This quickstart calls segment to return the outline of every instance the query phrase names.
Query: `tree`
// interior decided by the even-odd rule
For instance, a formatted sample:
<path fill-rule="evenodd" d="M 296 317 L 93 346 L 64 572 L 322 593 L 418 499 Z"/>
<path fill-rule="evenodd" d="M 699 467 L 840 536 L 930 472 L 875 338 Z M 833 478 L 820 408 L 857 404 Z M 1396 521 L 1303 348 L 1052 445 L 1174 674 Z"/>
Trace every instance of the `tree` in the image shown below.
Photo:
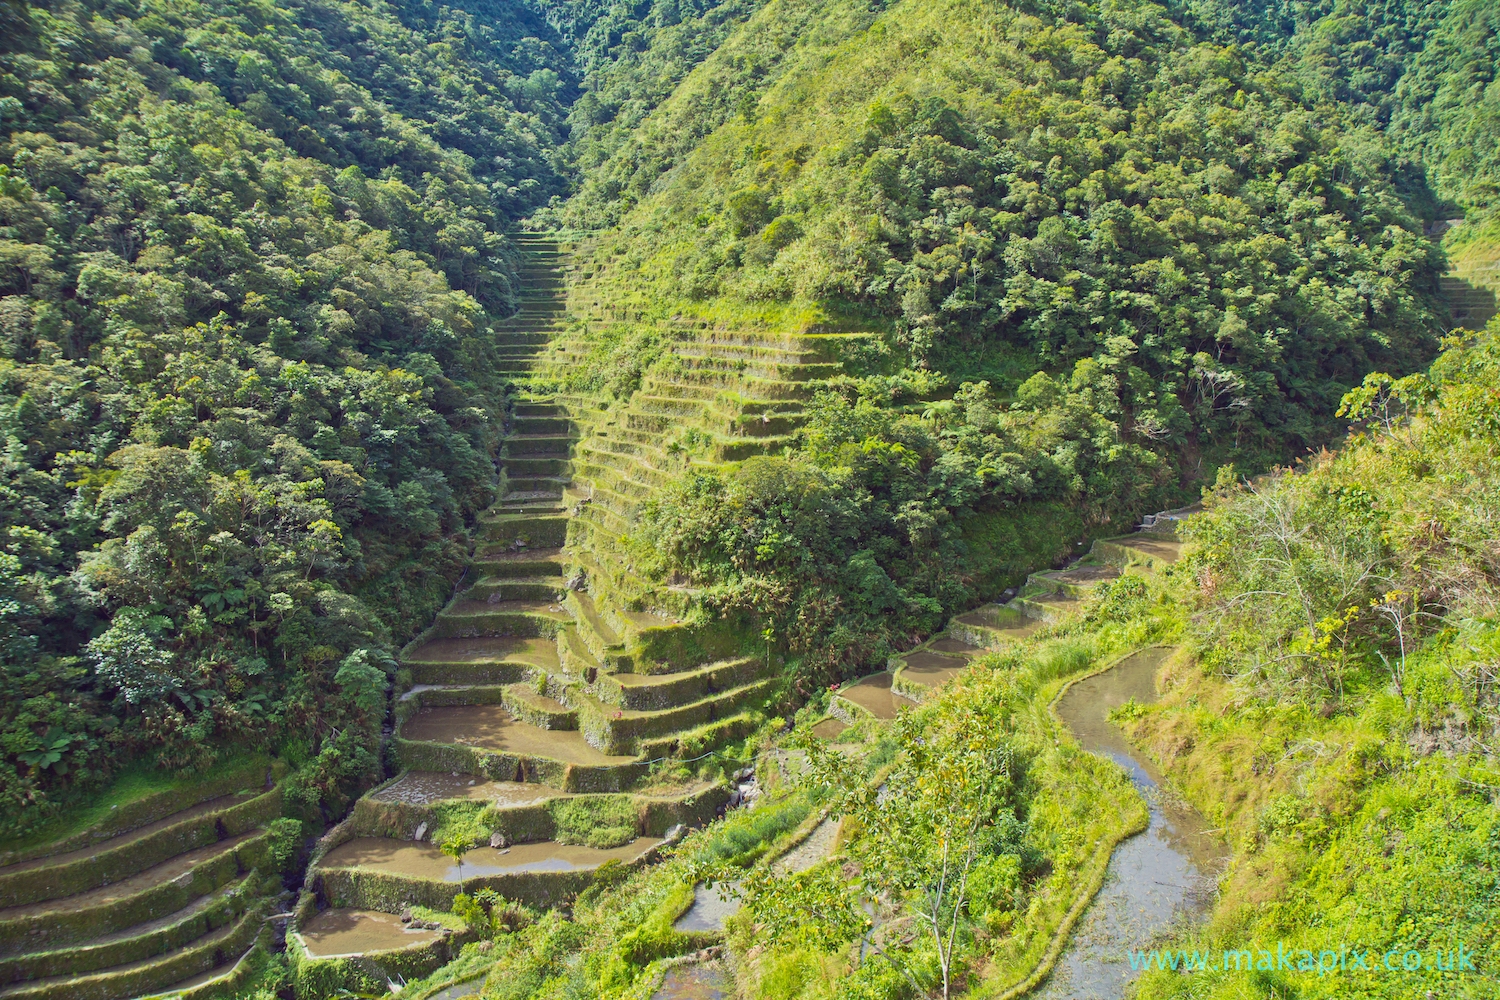
<path fill-rule="evenodd" d="M 896 724 L 897 761 L 877 788 L 861 782 L 842 754 L 813 738 L 800 741 L 809 761 L 809 780 L 833 794 L 831 809 L 851 832 L 843 871 L 827 866 L 781 878 L 761 869 L 747 879 L 748 910 L 770 939 L 812 944 L 825 948 L 855 938 L 892 964 L 920 995 L 950 997 L 962 950 L 970 942 L 971 879 L 984 867 L 987 894 L 993 895 L 1000 869 L 1019 871 L 1019 859 L 991 864 L 992 859 L 1005 857 L 1015 826 L 1017 755 L 980 709 L 956 706 L 935 720 L 907 712 Z M 889 927 L 874 927 L 864 909 L 864 903 L 897 914 Z M 938 983 L 927 982 L 934 964 Z"/>

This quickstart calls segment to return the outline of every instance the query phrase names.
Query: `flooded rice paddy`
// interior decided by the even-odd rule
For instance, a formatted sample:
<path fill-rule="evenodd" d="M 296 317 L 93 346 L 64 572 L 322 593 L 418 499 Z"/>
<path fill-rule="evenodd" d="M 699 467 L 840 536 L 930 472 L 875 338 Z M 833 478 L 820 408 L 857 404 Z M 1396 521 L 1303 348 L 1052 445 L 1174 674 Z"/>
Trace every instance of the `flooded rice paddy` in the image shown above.
<path fill-rule="evenodd" d="M 353 839 L 329 851 L 320 865 L 325 869 L 360 868 L 437 881 L 453 882 L 480 876 L 528 872 L 566 872 L 594 869 L 611 859 L 630 863 L 663 842 L 656 838 L 640 838 L 619 848 L 598 849 L 580 845 L 565 845 L 550 841 L 520 844 L 504 849 L 477 847 L 464 854 L 461 867 L 433 844 L 365 837 Z"/>
<path fill-rule="evenodd" d="M 653 996 L 653 1000 L 728 1000 L 736 996 L 731 977 L 721 961 L 679 965 L 668 970 L 661 986 Z"/>
<path fill-rule="evenodd" d="M 342 957 L 403 948 L 412 945 L 429 943 L 439 937 L 440 931 L 413 928 L 403 923 L 397 915 L 376 911 L 345 909 L 330 909 L 319 913 L 309 921 L 300 933 L 309 954 L 319 958 Z"/>
<path fill-rule="evenodd" d="M 888 721 L 896 718 L 900 707 L 909 707 L 910 703 L 903 700 L 897 701 L 891 690 L 892 676 L 888 671 L 866 677 L 855 684 L 841 689 L 838 694 L 845 699 L 867 710 L 878 719 Z"/>
<path fill-rule="evenodd" d="M 1112 669 L 1075 683 L 1058 703 L 1057 712 L 1086 749 L 1120 763 L 1149 804 L 1149 828 L 1120 844 L 1112 855 L 1105 884 L 1076 928 L 1071 942 L 1047 984 L 1037 995 L 1048 1000 L 1119 1000 L 1137 974 L 1130 969 L 1127 951 L 1152 947 L 1155 941 L 1185 923 L 1200 919 L 1213 903 L 1217 875 L 1228 852 L 1210 833 L 1201 815 L 1162 787 L 1161 775 L 1145 754 L 1131 746 L 1108 717 L 1110 711 L 1132 699 L 1141 704 L 1156 701 L 1155 673 L 1171 650 L 1150 648 L 1129 656 Z"/>
<path fill-rule="evenodd" d="M 631 763 L 635 758 L 605 754 L 588 744 L 581 733 L 575 730 L 546 730 L 518 721 L 500 705 L 465 705 L 424 708 L 403 724 L 400 735 L 403 739 L 462 745 L 520 755 L 543 757 L 586 766 L 605 766 Z"/>

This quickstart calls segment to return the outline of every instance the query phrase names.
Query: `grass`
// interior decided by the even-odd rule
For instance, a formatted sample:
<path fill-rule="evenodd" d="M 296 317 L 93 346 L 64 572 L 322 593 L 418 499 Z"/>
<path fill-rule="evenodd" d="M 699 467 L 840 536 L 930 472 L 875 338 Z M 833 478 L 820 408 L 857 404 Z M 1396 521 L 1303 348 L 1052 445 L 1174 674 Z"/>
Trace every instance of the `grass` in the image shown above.
<path fill-rule="evenodd" d="M 185 807 L 177 802 L 187 802 L 202 784 L 226 777 L 237 771 L 269 767 L 271 758 L 256 754 L 221 759 L 206 771 L 190 773 L 167 773 L 154 768 L 144 761 L 128 766 L 106 787 L 69 807 L 23 836 L 0 841 L 0 854 L 30 851 L 46 844 L 64 841 L 84 834 L 97 827 L 106 827 L 112 816 L 131 807 L 150 807 L 153 800 L 162 799 L 162 816 Z"/>

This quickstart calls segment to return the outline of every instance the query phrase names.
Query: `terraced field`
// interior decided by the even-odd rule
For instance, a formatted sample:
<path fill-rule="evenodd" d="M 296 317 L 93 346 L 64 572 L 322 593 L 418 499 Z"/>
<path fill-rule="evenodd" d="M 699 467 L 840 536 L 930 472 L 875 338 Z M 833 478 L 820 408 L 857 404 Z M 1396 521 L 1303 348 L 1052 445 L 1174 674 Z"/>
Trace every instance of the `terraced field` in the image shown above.
<path fill-rule="evenodd" d="M 1032 572 L 1023 588 L 1006 602 L 987 604 L 951 618 L 946 630 L 908 652 L 891 657 L 886 670 L 866 677 L 841 689 L 830 705 L 830 717 L 817 735 L 835 739 L 844 727 L 865 718 L 894 719 L 902 708 L 920 703 L 938 687 L 965 672 L 972 656 L 1026 639 L 1044 625 L 1076 611 L 1093 590 L 1134 568 L 1152 570 L 1176 561 L 1182 547 L 1175 534 L 1176 523 L 1189 510 L 1161 513 L 1148 519 L 1143 529 L 1130 535 L 1096 541 L 1086 556 L 1064 569 Z"/>
<path fill-rule="evenodd" d="M 163 793 L 112 811 L 105 819 L 80 832 L 0 857 L 0 996 L 10 1000 L 116 1000 L 169 990 L 187 996 L 209 991 L 234 974 L 235 967 L 261 936 L 280 886 L 271 825 L 281 814 L 281 789 L 264 762 L 235 769 L 199 785 L 192 797 Z"/>
<path fill-rule="evenodd" d="M 348 983 L 431 971 L 465 940 L 464 930 L 410 917 L 411 906 L 447 910 L 459 892 L 486 889 L 535 905 L 556 905 L 584 887 L 605 863 L 644 864 L 675 831 L 710 820 L 731 796 L 719 782 L 668 783 L 655 776 L 663 762 L 696 758 L 753 730 L 777 688 L 777 666 L 723 624 L 696 628 L 684 623 L 694 595 L 683 588 L 655 588 L 635 572 L 624 543 L 643 502 L 683 469 L 780 450 L 804 418 L 802 404 L 819 381 L 840 373 L 840 352 L 862 335 L 737 332 L 687 320 L 673 324 L 673 347 L 629 398 L 607 406 L 593 397 L 539 391 L 586 352 L 591 329 L 619 320 L 570 283 L 566 249 L 550 238 L 524 238 L 526 299 L 496 337 L 516 387 L 498 460 L 503 494 L 483 518 L 471 565 L 454 599 L 400 657 L 412 683 L 398 694 L 392 752 L 401 774 L 360 801 L 351 817 L 322 841 L 292 928 L 293 958 L 303 983 Z M 586 845 L 566 818 L 581 809 L 633 816 L 633 827 Z M 456 812 L 471 817 L 466 841 L 456 846 L 444 840 Z"/>

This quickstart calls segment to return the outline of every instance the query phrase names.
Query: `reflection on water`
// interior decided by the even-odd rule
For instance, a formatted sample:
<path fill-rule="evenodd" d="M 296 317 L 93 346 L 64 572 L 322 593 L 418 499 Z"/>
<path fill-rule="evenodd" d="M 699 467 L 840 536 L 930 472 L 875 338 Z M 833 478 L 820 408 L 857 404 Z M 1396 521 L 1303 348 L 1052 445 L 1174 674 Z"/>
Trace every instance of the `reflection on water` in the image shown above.
<path fill-rule="evenodd" d="M 717 883 L 713 885 L 700 885 L 696 888 L 694 904 L 673 924 L 676 931 L 722 931 L 726 919 L 740 909 L 742 901 L 735 893 L 738 889 L 738 883 L 727 884 Z"/>
<path fill-rule="evenodd" d="M 734 995 L 730 978 L 721 963 L 716 961 L 677 966 L 667 971 L 662 985 L 653 996 L 653 1000 L 726 1000 Z"/>
<path fill-rule="evenodd" d="M 484 976 L 476 978 L 449 986 L 429 996 L 426 1000 L 458 1000 L 463 997 L 478 996 L 484 983 Z"/>
<path fill-rule="evenodd" d="M 1228 851 L 1209 834 L 1201 815 L 1163 790 L 1159 773 L 1146 755 L 1130 746 L 1119 729 L 1107 720 L 1110 711 L 1132 699 L 1142 704 L 1156 701 L 1155 672 L 1171 650 L 1151 649 L 1130 656 L 1110 670 L 1074 684 L 1058 704 L 1058 713 L 1087 750 L 1109 757 L 1124 767 L 1149 804 L 1149 828 L 1118 846 L 1111 859 L 1106 882 L 1075 931 L 1072 942 L 1040 996 L 1054 1000 L 1115 1000 L 1124 996 L 1128 984 L 1134 977 L 1127 951 L 1147 947 L 1180 923 L 1200 918 L 1212 904 L 1217 870 Z"/>

